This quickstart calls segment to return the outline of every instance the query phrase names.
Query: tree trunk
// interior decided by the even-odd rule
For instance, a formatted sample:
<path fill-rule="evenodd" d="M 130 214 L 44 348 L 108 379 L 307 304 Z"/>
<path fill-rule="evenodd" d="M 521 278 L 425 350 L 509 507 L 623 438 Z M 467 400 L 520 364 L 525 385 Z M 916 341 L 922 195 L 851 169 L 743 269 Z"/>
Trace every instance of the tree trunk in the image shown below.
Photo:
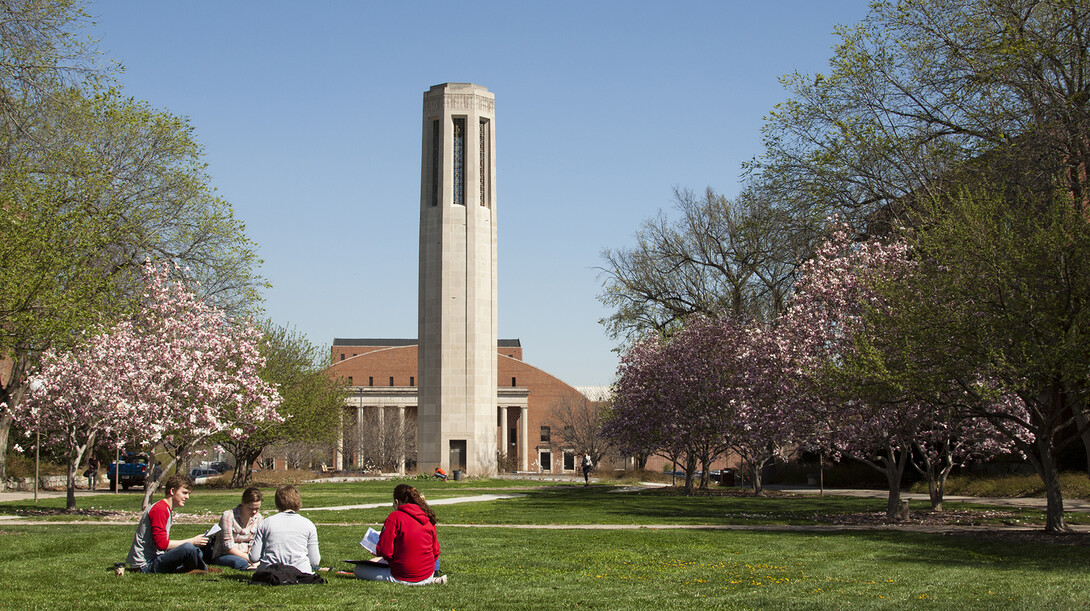
<path fill-rule="evenodd" d="M 690 497 L 693 493 L 693 482 L 696 469 L 696 459 L 691 455 L 687 455 L 685 465 L 685 481 L 684 494 Z"/>
<path fill-rule="evenodd" d="M 752 488 L 755 496 L 761 496 L 763 493 L 763 482 L 761 476 L 761 470 L 755 462 L 751 462 L 749 466 L 751 476 Z"/>
<path fill-rule="evenodd" d="M 910 449 L 904 448 L 898 453 L 891 447 L 887 449 L 886 466 L 883 470 L 887 477 L 887 483 L 889 487 L 889 496 L 887 502 L 887 518 L 897 518 L 900 514 L 900 486 L 903 479 L 903 474 L 909 458 Z"/>
<path fill-rule="evenodd" d="M 71 512 L 76 510 L 76 499 L 75 495 L 76 483 L 76 473 L 81 462 L 84 456 L 89 449 L 94 447 L 95 434 L 91 434 L 83 447 L 76 447 L 74 451 L 70 451 L 67 468 L 66 496 L 66 511 Z"/>
<path fill-rule="evenodd" d="M 149 461 L 149 476 L 145 481 L 145 493 L 141 509 L 142 511 L 147 509 L 151 504 L 151 499 L 158 488 L 167 475 L 175 466 L 178 462 L 178 456 L 173 456 L 169 464 L 156 475 L 151 463 Z"/>
<path fill-rule="evenodd" d="M 1037 467 L 1046 491 L 1046 522 L 1045 531 L 1050 532 L 1066 532 L 1070 529 L 1066 524 L 1064 516 L 1063 500 L 1058 471 L 1055 459 L 1053 444 L 1051 438 L 1039 438 L 1034 441 L 1038 451 L 1038 461 L 1033 461 Z"/>
<path fill-rule="evenodd" d="M 26 375 L 28 360 L 25 352 L 21 353 L 17 351 L 14 357 L 8 380 L 6 385 L 0 385 L 0 403 L 8 406 L 0 409 L 0 492 L 5 489 L 7 479 L 6 464 L 6 455 L 8 446 L 10 430 L 13 423 L 13 417 L 9 410 L 21 400 L 25 391 Z"/>
<path fill-rule="evenodd" d="M 231 487 L 242 487 L 252 483 L 253 463 L 261 453 L 261 449 L 251 449 L 249 450 L 239 449 L 232 453 L 236 464 L 235 470 L 232 476 Z"/>
<path fill-rule="evenodd" d="M 1087 463 L 1086 471 L 1090 476 L 1090 416 L 1080 407 L 1076 412 L 1076 422 L 1079 428 L 1080 436 L 1084 446 L 1084 450 Z"/>
<path fill-rule="evenodd" d="M 703 490 L 707 490 L 709 486 L 711 459 L 709 453 L 704 453 L 701 457 L 701 474 L 699 486 L 699 489 Z"/>
<path fill-rule="evenodd" d="M 13 421 L 11 414 L 5 408 L 0 415 L 0 491 L 5 490 L 7 478 L 6 471 L 6 456 L 8 444 L 9 434 Z"/>
<path fill-rule="evenodd" d="M 924 447 L 916 447 L 923 463 L 922 469 L 914 460 L 913 465 L 927 480 L 930 503 L 933 511 L 943 511 L 943 504 L 946 480 L 954 465 L 952 453 L 949 442 L 944 446 L 939 462 L 933 462 L 928 455 Z"/>
<path fill-rule="evenodd" d="M 78 465 L 75 456 L 70 455 L 68 460 L 67 469 L 66 496 L 66 512 L 73 512 L 76 508 L 75 490 L 76 482 L 75 478 Z"/>

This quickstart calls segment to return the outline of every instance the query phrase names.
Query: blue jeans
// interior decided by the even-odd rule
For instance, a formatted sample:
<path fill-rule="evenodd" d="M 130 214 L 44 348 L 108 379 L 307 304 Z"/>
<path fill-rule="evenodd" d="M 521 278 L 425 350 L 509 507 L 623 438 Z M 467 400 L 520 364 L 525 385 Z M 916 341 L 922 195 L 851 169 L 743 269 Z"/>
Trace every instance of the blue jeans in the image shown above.
<path fill-rule="evenodd" d="M 246 570 L 249 568 L 250 564 L 248 560 L 233 554 L 228 553 L 215 557 L 211 562 L 216 565 L 224 566 L 238 570 Z"/>
<path fill-rule="evenodd" d="M 157 556 L 149 565 L 145 565 L 142 570 L 146 573 L 173 573 L 186 572 L 198 569 L 206 571 L 207 567 L 203 559 L 201 550 L 192 544 L 187 542 Z"/>
<path fill-rule="evenodd" d="M 407 583 L 396 579 L 392 576 L 390 566 L 380 566 L 360 564 L 355 566 L 354 570 L 354 574 L 357 579 L 373 581 L 384 581 L 398 583 Z M 435 572 L 439 570 L 440 559 L 436 557 L 434 568 Z"/>

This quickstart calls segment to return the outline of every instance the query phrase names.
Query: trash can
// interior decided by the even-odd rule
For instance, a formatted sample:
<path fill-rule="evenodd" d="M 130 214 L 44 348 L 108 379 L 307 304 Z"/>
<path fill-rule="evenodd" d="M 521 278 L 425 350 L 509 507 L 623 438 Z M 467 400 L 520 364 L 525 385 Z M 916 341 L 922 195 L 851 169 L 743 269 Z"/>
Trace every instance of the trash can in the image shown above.
<path fill-rule="evenodd" d="M 454 470 L 452 474 L 453 474 L 453 477 L 454 481 L 461 481 L 463 476 L 463 472 L 460 470 Z"/>
<path fill-rule="evenodd" d="M 722 469 L 720 475 L 720 485 L 724 486 L 728 486 L 732 487 L 735 486 L 735 475 L 733 470 L 727 469 Z"/>

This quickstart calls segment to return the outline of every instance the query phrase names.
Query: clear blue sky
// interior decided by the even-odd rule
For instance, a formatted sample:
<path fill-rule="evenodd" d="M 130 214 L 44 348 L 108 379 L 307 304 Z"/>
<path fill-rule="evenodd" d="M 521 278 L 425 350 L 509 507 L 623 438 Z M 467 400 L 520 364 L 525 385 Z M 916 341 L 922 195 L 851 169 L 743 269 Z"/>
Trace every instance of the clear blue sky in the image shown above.
<path fill-rule="evenodd" d="M 263 273 L 274 285 L 266 294 L 266 313 L 278 323 L 294 325 L 317 345 L 328 346 L 334 337 L 416 338 L 421 105 L 423 91 L 442 82 L 474 82 L 496 94 L 497 225 L 499 238 L 499 336 L 522 339 L 525 360 L 575 385 L 610 384 L 618 359 L 598 320 L 609 314 L 598 301 L 602 249 L 630 246 L 639 224 L 671 205 L 673 186 L 737 194 L 741 163 L 759 153 L 762 117 L 786 96 L 777 80 L 784 73 L 827 71 L 835 24 L 856 24 L 867 12 L 866 0 L 525 2 L 207 1 L 100 0 L 89 5 L 102 54 L 126 66 L 120 78 L 126 94 L 191 119 L 219 194 L 232 203 L 264 260 Z"/>

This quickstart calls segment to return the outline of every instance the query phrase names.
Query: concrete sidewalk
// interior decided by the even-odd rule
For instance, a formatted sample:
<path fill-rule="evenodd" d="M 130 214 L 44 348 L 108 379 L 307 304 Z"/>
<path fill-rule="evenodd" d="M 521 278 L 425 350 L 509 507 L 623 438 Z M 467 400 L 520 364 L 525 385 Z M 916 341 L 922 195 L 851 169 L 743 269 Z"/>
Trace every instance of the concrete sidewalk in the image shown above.
<path fill-rule="evenodd" d="M 526 495 L 518 494 L 499 495 L 495 494 L 483 494 L 466 497 L 456 497 L 436 499 L 426 501 L 430 505 L 446 505 L 470 502 L 477 502 L 524 497 Z M 384 507 L 392 507 L 392 502 L 388 502 L 324 507 L 304 507 L 304 511 L 327 511 L 361 509 L 368 509 Z"/>
<path fill-rule="evenodd" d="M 30 500 L 34 499 L 34 491 L 2 491 L 0 494 L 0 502 Z M 62 490 L 58 491 L 54 490 L 39 490 L 38 495 L 38 499 L 59 498 L 66 498 L 66 491 Z M 104 494 L 113 494 L 107 489 L 92 491 L 76 489 L 75 494 L 76 497 L 80 497 Z M 139 492 L 123 492 L 120 494 L 137 494 L 144 495 L 141 489 Z"/>

